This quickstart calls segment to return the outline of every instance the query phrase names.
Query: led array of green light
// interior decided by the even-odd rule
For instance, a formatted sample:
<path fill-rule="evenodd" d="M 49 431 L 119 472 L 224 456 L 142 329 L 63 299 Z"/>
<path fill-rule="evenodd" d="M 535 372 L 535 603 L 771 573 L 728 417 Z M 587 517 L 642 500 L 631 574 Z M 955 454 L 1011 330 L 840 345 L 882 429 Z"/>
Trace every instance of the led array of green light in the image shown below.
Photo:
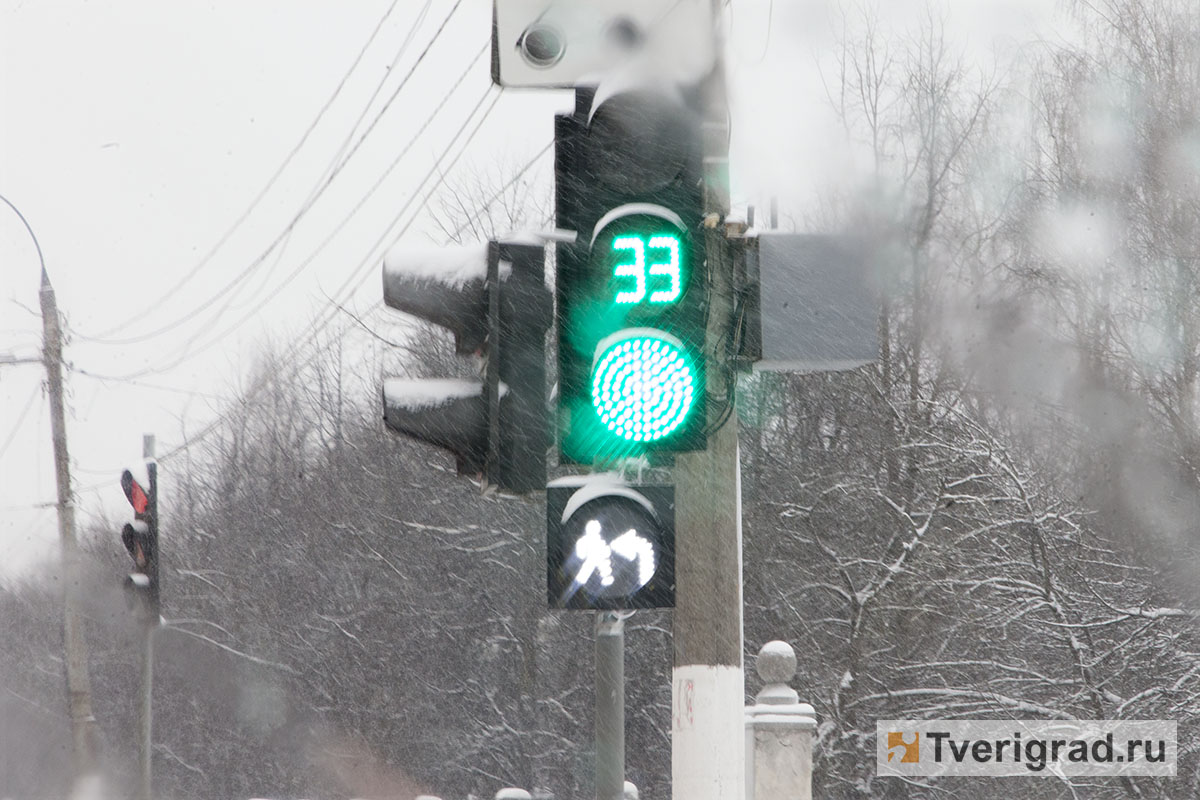
<path fill-rule="evenodd" d="M 599 354 L 592 372 L 591 390 L 593 406 L 604 426 L 612 433 L 630 442 L 652 442 L 670 434 L 686 420 L 692 409 L 697 390 L 696 383 L 697 372 L 680 344 L 649 332 L 631 335 L 612 344 Z"/>

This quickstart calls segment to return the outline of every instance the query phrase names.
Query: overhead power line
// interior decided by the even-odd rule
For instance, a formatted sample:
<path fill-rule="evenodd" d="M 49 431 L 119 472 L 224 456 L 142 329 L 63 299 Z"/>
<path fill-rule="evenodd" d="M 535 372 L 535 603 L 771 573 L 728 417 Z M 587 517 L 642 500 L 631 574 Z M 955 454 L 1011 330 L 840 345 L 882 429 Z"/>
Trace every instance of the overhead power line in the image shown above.
<path fill-rule="evenodd" d="M 369 275 L 368 270 L 377 263 L 387 249 L 407 232 L 418 216 L 415 212 L 397 233 L 391 233 L 418 195 L 414 193 L 394 219 L 372 246 L 364 258 L 332 296 L 333 303 L 344 303 Z M 448 174 L 457 163 L 502 95 L 503 88 L 495 96 L 468 136 L 463 147 L 444 170 L 439 170 L 442 160 L 452 149 L 453 141 L 426 173 L 419 186 L 423 185 L 437 173 L 438 178 L 433 185 L 422 197 L 420 207 L 424 207 L 433 195 L 444 183 Z M 331 305 L 327 312 L 327 318 L 314 326 L 313 333 L 317 333 L 337 315 L 336 305 Z M 455 141 L 463 132 L 465 126 L 455 135 Z M 487 97 L 486 91 L 480 103 Z M 390 238 L 392 243 L 384 244 Z"/>
<path fill-rule="evenodd" d="M 215 255 L 240 228 L 267 195 L 302 148 L 340 94 L 400 0 L 393 0 L 376 25 L 336 87 L 302 135 L 249 205 L 194 267 L 155 300 L 149 303 L 140 311 L 124 321 L 100 333 L 82 338 L 96 342 L 117 344 L 138 341 L 140 337 L 127 340 L 105 340 L 112 334 L 124 329 L 171 297 L 204 269 Z"/>
<path fill-rule="evenodd" d="M 22 428 L 26 417 L 31 409 L 34 401 L 40 393 L 42 388 L 41 384 L 34 386 L 29 397 L 18 416 L 9 434 L 0 446 L 0 458 L 4 455 L 18 433 Z"/>
<path fill-rule="evenodd" d="M 553 147 L 555 141 L 551 140 L 531 158 L 529 162 L 517 172 L 503 185 L 492 194 L 485 203 L 456 228 L 449 239 L 454 240 L 468 227 L 473 224 L 510 188 L 547 152 Z"/>
<path fill-rule="evenodd" d="M 311 344 L 316 343 L 316 337 L 335 319 L 342 303 L 331 295 L 326 312 L 318 315 L 283 356 L 285 361 L 295 362 L 300 369 L 307 367 L 319 356 L 319 351 L 313 350 L 303 359 L 298 358 L 302 351 Z M 168 460 L 198 443 L 215 431 L 234 413 L 240 413 L 240 409 L 229 409 L 183 442 L 167 451 L 159 457 L 160 461 Z M 552 141 L 545 146 L 524 165 L 505 187 L 494 193 L 477 209 L 473 217 L 478 218 L 495 202 L 509 186 L 529 170 L 553 145 Z M 369 265 L 378 263 L 379 257 L 372 255 L 394 226 L 395 220 L 371 249 L 364 261 Z M 252 401 L 261 389 L 260 385 L 250 388 L 244 402 Z M 435 185 L 434 190 L 444 182 L 445 172 Z M 409 229 L 407 224 L 392 241 Z M 382 304 L 376 303 L 371 310 L 378 308 Z M 348 281 L 342 288 L 348 286 Z"/>
<path fill-rule="evenodd" d="M 484 44 L 431 113 L 427 114 L 420 127 L 399 151 L 386 168 L 379 173 L 372 184 L 332 230 L 309 255 L 300 261 L 296 269 L 280 284 L 270 289 L 272 295 L 289 284 L 306 268 L 311 264 L 381 188 L 432 124 L 452 98 L 457 95 L 464 82 L 472 70 L 489 48 L 489 43 Z M 231 333 L 247 321 L 257 316 L 259 308 L 253 300 L 269 289 L 265 284 L 248 303 L 252 308 L 251 312 L 244 316 L 233 326 L 228 329 L 225 335 Z M 462 125 L 468 124 L 472 115 L 477 112 L 484 99 L 480 98 Z M 232 299 L 223 306 L 222 315 L 232 304 Z M 418 193 L 423 182 L 416 187 Z"/>
<path fill-rule="evenodd" d="M 386 114 L 444 31 L 461 4 L 461 0 L 457 0 L 396 88 L 375 115 L 365 130 L 355 140 L 355 135 L 386 83 L 386 75 L 378 84 L 323 173 L 305 203 L 302 212 L 309 210 L 349 162 Z M 385 175 L 391 173 L 398 163 L 445 105 L 448 100 L 456 94 L 466 74 L 479 56 L 477 55 L 453 86 L 444 96 L 433 114 L 428 116 L 418 132 L 386 171 Z M 428 0 L 388 71 L 397 68 L 433 0 Z M 254 297 L 260 296 L 267 288 L 269 279 L 282 259 L 282 247 L 279 256 L 269 269 Z M 285 244 L 292 231 L 290 227 L 273 247 Z M 220 318 L 231 305 L 234 298 L 232 296 L 215 317 Z M 370 196 L 378 189 L 382 179 L 378 179 L 368 192 Z M 341 230 L 347 220 L 343 220 L 336 230 Z M 331 236 L 322 242 L 319 249 L 326 245 Z M 246 303 L 254 304 L 253 298 Z M 355 208 L 361 207 L 362 201 Z"/>
<path fill-rule="evenodd" d="M 295 214 L 282 230 L 250 264 L 235 277 L 189 312 L 177 315 L 169 322 L 154 330 L 134 336 L 116 339 L 78 334 L 80 338 L 93 343 L 109 345 L 128 345 L 148 341 L 186 324 L 242 285 L 253 275 L 288 238 L 349 162 L 394 102 L 439 38 L 463 0 L 457 0 L 413 65 L 381 109 L 376 114 L 367 128 L 358 138 L 349 152 L 342 156 L 345 146 L 345 141 L 318 183 Z M 398 61 L 412 39 L 411 31 L 394 62 Z M 171 295 L 184 282 L 180 282 L 159 301 Z M 368 102 L 367 109 L 380 90 L 382 82 Z M 365 108 L 354 127 L 358 125 L 365 115 Z M 224 312 L 224 308 L 213 317 L 217 320 Z M 202 264 L 193 269 L 191 273 L 198 273 Z M 128 322 L 136 320 L 139 315 L 135 315 Z M 353 136 L 353 129 L 347 138 Z"/>
<path fill-rule="evenodd" d="M 125 383 L 153 390 L 187 395 L 191 397 L 197 397 L 225 402 L 231 402 L 231 397 L 215 394 L 196 389 L 190 389 L 163 385 L 132 379 L 116 379 L 97 374 L 82 368 L 68 365 L 68 369 L 71 373 L 106 383 Z"/>
<path fill-rule="evenodd" d="M 459 77 L 450 93 L 445 96 L 433 114 L 429 115 L 419 129 L 368 190 L 325 238 L 273 291 L 278 292 L 294 280 L 315 260 L 376 192 L 405 156 L 461 85 L 475 64 L 487 49 L 485 45 Z M 167 371 L 215 345 L 262 312 L 261 308 L 256 306 L 215 336 L 199 345 L 197 335 L 174 352 L 180 355 L 171 362 L 118 376 L 93 373 L 93 377 L 111 380 L 130 380 Z M 492 88 L 490 83 L 431 169 L 421 180 L 390 226 L 389 230 L 409 210 L 423 187 L 433 175 L 437 168 L 453 149 L 486 99 Z M 466 141 L 473 139 L 479 127 L 478 123 Z M 490 106 L 480 120 L 480 125 L 491 111 Z M 497 93 L 492 104 L 493 107 L 501 94 Z M 460 153 L 449 166 L 457 162 Z M 439 179 L 434 189 L 441 184 Z M 409 224 L 416 218 L 415 214 Z"/>

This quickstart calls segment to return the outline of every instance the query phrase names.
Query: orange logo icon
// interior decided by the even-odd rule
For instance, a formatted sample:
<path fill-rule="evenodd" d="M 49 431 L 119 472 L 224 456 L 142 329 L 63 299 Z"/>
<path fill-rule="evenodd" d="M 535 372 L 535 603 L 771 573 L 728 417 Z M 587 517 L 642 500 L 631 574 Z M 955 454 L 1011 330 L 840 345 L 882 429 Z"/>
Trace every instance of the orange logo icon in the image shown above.
<path fill-rule="evenodd" d="M 902 753 L 898 763 L 919 763 L 919 732 L 913 732 L 911 741 L 905 741 L 903 732 L 887 732 L 887 761 L 891 762 L 899 749 Z"/>

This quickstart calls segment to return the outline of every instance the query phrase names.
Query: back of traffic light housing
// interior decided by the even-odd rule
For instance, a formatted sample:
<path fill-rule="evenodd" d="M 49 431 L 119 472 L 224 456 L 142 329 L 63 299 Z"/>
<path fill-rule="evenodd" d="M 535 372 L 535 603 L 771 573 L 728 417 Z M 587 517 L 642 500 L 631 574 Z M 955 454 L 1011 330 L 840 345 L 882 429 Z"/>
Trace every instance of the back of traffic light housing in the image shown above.
<path fill-rule="evenodd" d="M 121 488 L 134 511 L 134 521 L 123 526 L 121 534 L 122 542 L 134 562 L 134 570 L 126 579 L 124 585 L 130 605 L 139 605 L 149 618 L 158 619 L 160 609 L 158 540 L 157 477 L 157 464 L 150 461 L 147 465 L 148 486 L 144 487 L 139 484 L 130 470 L 124 470 L 120 479 Z"/>
<path fill-rule="evenodd" d="M 558 227 L 577 232 L 575 243 L 558 245 L 560 454 L 566 462 L 601 463 L 623 457 L 704 449 L 706 445 L 705 332 L 709 290 L 700 231 L 702 195 L 701 124 L 681 94 L 639 90 L 601 97 L 580 89 L 576 114 L 556 118 L 556 203 Z"/>
<path fill-rule="evenodd" d="M 403 247 L 387 255 L 383 271 L 384 300 L 388 306 L 452 330 L 459 354 L 477 353 L 485 356 L 484 379 L 475 381 L 387 379 L 383 387 L 384 421 L 389 429 L 446 449 L 455 455 L 458 474 L 479 475 L 505 492 L 539 491 L 545 486 L 548 427 L 545 393 L 545 334 L 552 321 L 551 297 L 544 283 L 544 246 L 511 241 L 493 241 L 475 246 L 411 251 Z"/>

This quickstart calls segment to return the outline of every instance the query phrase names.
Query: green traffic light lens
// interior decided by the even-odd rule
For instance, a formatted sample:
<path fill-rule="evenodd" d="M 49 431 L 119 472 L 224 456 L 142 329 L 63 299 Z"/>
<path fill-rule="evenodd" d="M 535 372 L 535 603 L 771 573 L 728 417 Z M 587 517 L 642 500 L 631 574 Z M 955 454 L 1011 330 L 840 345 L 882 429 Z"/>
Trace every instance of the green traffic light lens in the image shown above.
<path fill-rule="evenodd" d="M 696 384 L 698 372 L 681 341 L 662 332 L 648 329 L 624 330 L 600 343 L 591 378 L 592 405 L 608 432 L 630 442 L 652 442 L 669 435 L 689 418 L 699 388 Z"/>

